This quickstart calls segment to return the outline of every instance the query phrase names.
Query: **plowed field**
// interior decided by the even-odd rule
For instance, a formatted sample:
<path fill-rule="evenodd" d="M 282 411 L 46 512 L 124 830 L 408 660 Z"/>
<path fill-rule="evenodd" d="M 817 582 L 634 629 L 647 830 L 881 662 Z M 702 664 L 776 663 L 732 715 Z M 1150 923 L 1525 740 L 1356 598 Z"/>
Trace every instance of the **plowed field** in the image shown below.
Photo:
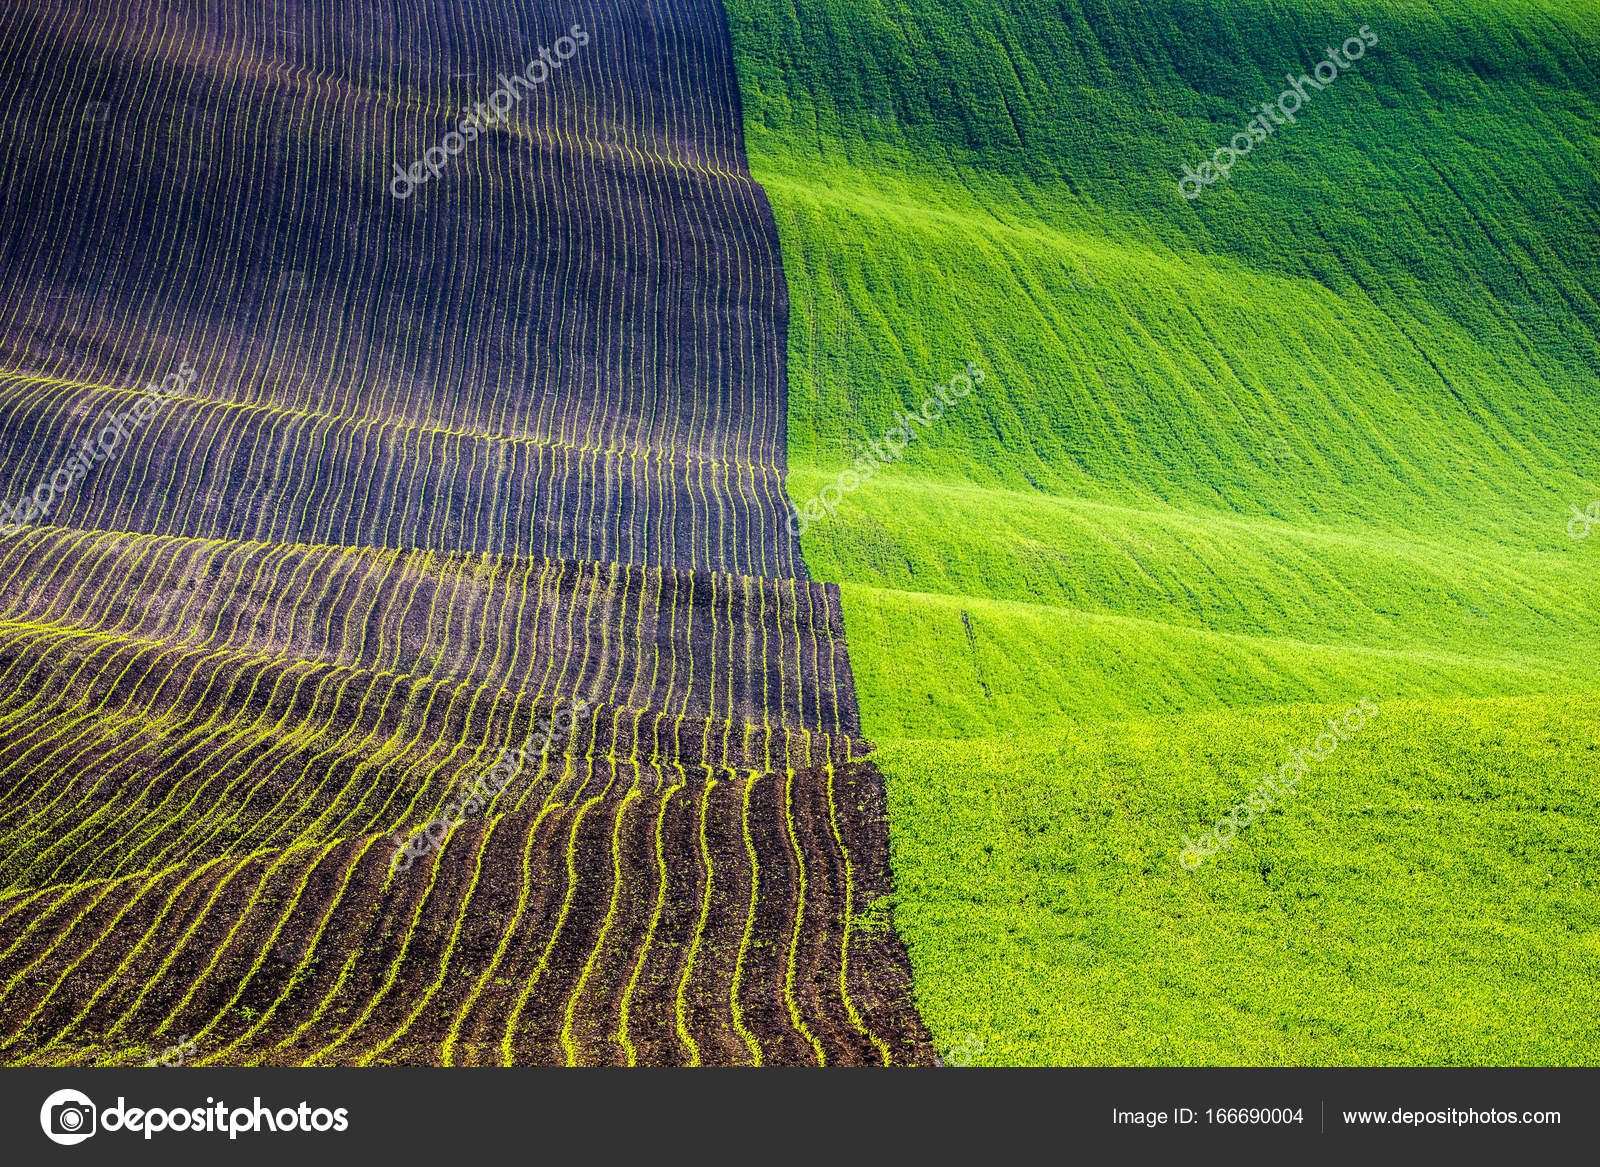
<path fill-rule="evenodd" d="M 154 381 L 187 366 L 193 379 L 29 523 L 0 538 L 0 1061 L 33 1065 L 138 1063 L 186 1039 L 206 1064 L 921 1064 L 933 1060 L 891 920 L 882 777 L 866 762 L 836 587 L 807 580 L 784 502 L 787 293 L 767 197 L 748 175 L 724 14 L 711 0 L 558 4 L 473 0 L 355 8 L 314 1 L 8 5 L 0 15 L 0 185 L 0 486 L 12 501 L 43 483 Z M 558 65 L 405 199 L 389 183 L 544 48 Z M 495 757 L 533 741 L 525 765 L 486 808 L 452 814 Z M 443 843 L 402 868 L 394 851 L 433 823 Z M 576 708 L 575 723 L 540 750 L 542 720 Z"/>

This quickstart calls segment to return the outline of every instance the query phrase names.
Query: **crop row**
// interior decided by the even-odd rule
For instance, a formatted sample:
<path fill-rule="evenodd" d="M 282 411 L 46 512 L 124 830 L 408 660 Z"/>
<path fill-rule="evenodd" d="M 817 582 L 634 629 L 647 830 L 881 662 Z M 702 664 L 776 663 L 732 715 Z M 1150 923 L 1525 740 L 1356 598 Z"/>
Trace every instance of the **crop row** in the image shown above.
<path fill-rule="evenodd" d="M 398 202 L 387 191 L 392 166 L 438 142 L 452 115 L 556 32 L 556 14 L 530 16 L 501 0 L 477 0 L 445 15 L 362 12 L 337 32 L 294 8 L 271 14 L 206 2 L 183 14 L 151 4 L 57 4 L 47 16 L 0 16 L 0 108 L 51 110 L 46 125 L 3 123 L 1 238 L 27 247 L 0 271 L 0 438 L 9 492 L 31 490 L 120 402 L 185 359 L 198 371 L 185 396 L 63 500 L 59 520 L 70 526 L 309 543 L 428 547 L 785 575 L 797 573 L 789 541 L 775 537 L 782 518 L 784 288 L 764 196 L 743 171 L 726 43 L 715 6 L 644 15 L 623 4 L 575 4 L 571 13 L 591 29 L 591 44 L 414 199 Z M 669 51 L 639 51 L 641 19 L 673 42 Z M 283 25 L 301 26 L 306 43 L 264 45 Z M 393 55 L 422 37 L 422 61 Z"/>
<path fill-rule="evenodd" d="M 838 696 L 850 688 L 836 588 L 821 583 L 590 563 L 360 548 L 219 542 L 42 528 L 0 541 L 0 625 L 102 640 L 160 643 L 172 654 L 200 651 L 333 664 L 418 678 L 469 680 L 516 693 L 579 694 L 606 705 L 833 732 L 854 730 L 853 709 Z M 74 682 L 56 696 L 78 697 Z M 144 688 L 160 689 L 159 670 Z"/>
<path fill-rule="evenodd" d="M 787 296 L 769 206 L 745 166 L 726 24 L 716 0 L 578 0 L 560 9 L 495 0 L 399 6 L 200 0 L 185 4 L 56 2 L 0 18 L 0 357 L 0 490 L 7 501 L 42 487 L 50 513 L 0 540 L 0 1061 L 13 1064 L 134 1064 L 181 1032 L 214 1064 L 895 1063 L 929 1061 L 899 941 L 862 918 L 889 892 L 881 787 L 863 752 L 837 588 L 807 580 L 785 502 Z M 409 199 L 391 197 L 391 170 L 433 146 L 466 108 L 576 20 L 589 43 Z M 531 741 L 545 717 L 581 702 L 585 714 L 478 814 L 445 812 L 502 751 Z M 196 371 L 177 396 L 54 493 L 52 473 L 179 361 Z M 403 871 L 390 863 L 398 839 L 447 819 L 444 841 Z"/>
<path fill-rule="evenodd" d="M 5 498 L 38 497 L 55 525 L 93 530 L 140 531 L 222 540 L 405 548 L 657 564 L 684 570 L 717 570 L 780 576 L 804 574 L 781 527 L 788 520 L 780 469 L 712 460 L 673 450 L 655 451 L 551 445 L 479 432 L 453 431 L 179 398 L 126 439 L 116 439 L 116 453 L 52 499 L 47 488 L 53 474 L 78 450 L 134 404 L 138 394 L 75 384 L 57 387 L 52 410 L 35 402 L 26 378 L 0 379 L 0 465 L 6 466 Z"/>
<path fill-rule="evenodd" d="M 392 873 L 382 839 L 361 838 L 176 867 L 145 877 L 60 888 L 0 916 L 0 1056 L 9 1064 L 134 1064 L 178 1034 L 192 1035 L 199 1062 L 222 1064 L 670 1064 L 748 1062 L 884 1063 L 927 1060 L 931 1051 L 906 997 L 904 960 L 883 960 L 875 933 L 855 926 L 864 900 L 882 889 L 859 884 L 858 870 L 881 863 L 886 842 L 874 770 L 854 764 L 778 773 L 724 771 L 691 786 L 677 781 L 651 792 L 608 786 L 584 798 L 464 823 L 419 871 Z"/>
<path fill-rule="evenodd" d="M 6 842 L 2 886 L 35 886 L 159 867 L 167 863 L 420 825 L 505 749 L 532 742 L 535 755 L 499 800 L 547 797 L 609 783 L 614 771 L 658 772 L 732 765 L 766 770 L 852 756 L 853 738 L 753 722 L 593 705 L 572 731 L 540 755 L 539 722 L 571 704 L 454 680 L 434 681 L 297 660 L 273 660 L 115 640 L 91 641 L 0 625 L 0 637 L 31 643 L 0 650 L 0 675 L 35 678 L 0 710 L 0 838 Z M 91 678 L 78 702 L 64 700 L 82 673 Z M 158 664 L 162 680 L 144 681 Z"/>

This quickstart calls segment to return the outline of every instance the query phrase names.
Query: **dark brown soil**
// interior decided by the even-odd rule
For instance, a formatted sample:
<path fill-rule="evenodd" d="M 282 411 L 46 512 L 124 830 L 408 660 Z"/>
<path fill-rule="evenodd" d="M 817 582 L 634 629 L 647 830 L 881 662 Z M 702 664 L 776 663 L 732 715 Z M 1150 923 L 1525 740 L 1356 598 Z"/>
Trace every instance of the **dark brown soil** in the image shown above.
<path fill-rule="evenodd" d="M 837 587 L 810 579 L 786 524 L 787 294 L 770 207 L 746 170 L 726 22 L 716 0 L 584 0 L 588 45 L 409 200 L 390 196 L 391 169 L 441 140 L 449 111 L 566 31 L 566 7 L 459 0 L 448 19 L 408 20 L 381 5 L 344 21 L 318 0 L 269 19 L 234 0 L 204 0 L 184 17 L 148 0 L 105 6 L 70 0 L 6 25 L 23 72 L 0 80 L 0 109 L 106 110 L 105 120 L 64 114 L 47 151 L 0 115 L 0 157 L 21 158 L 0 208 L 0 454 L 8 500 L 39 483 L 146 383 L 188 362 L 195 379 L 61 498 L 47 520 L 0 539 L 0 1063 L 133 1063 L 192 1036 L 195 1061 L 279 1064 L 874 1064 L 930 1061 L 899 940 L 858 920 L 890 886 L 880 784 L 864 753 Z M 394 871 L 395 846 L 440 819 L 508 748 L 530 754 L 493 803 L 461 815 L 442 848 Z M 580 711 L 544 748 L 547 718 Z"/>

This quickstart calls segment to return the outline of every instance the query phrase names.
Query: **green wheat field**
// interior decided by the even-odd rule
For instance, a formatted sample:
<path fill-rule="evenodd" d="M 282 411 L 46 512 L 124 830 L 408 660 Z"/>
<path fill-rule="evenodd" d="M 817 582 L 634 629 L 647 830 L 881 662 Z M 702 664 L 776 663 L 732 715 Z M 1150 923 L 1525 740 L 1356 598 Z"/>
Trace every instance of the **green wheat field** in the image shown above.
<path fill-rule="evenodd" d="M 1600 541 L 1571 538 L 1568 521 L 1600 493 L 1600 9 L 1588 2 L 1264 3 L 730 0 L 751 168 L 773 202 L 790 294 L 789 495 L 802 506 L 969 360 L 987 377 L 801 539 L 812 573 L 840 584 L 864 730 L 888 779 L 896 920 L 911 954 L 916 1002 L 941 1049 L 977 1035 L 980 1064 L 1595 1064 L 1600 1053 Z M 1362 25 L 1378 42 L 1197 199 L 1182 198 L 1176 181 Z M 1197 871 L 1180 866 L 1179 851 L 1364 696 L 1380 712 Z"/>

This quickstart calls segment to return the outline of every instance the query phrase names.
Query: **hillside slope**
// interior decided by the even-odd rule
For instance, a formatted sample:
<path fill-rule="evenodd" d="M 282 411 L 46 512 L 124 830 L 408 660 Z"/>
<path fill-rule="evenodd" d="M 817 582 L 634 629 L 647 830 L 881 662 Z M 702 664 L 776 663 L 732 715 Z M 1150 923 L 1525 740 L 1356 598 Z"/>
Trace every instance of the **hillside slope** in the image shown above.
<path fill-rule="evenodd" d="M 954 833 L 967 852 L 926 846 L 928 808 L 950 791 L 1021 790 L 1073 727 L 1233 709 L 1269 741 L 1295 736 L 1293 703 L 1348 704 L 1366 695 L 1470 721 L 1498 774 L 1523 774 L 1518 742 L 1495 729 L 1547 723 L 1579 757 L 1597 740 L 1593 726 L 1558 711 L 1600 687 L 1600 604 L 1592 543 L 1567 536 L 1571 509 L 1600 496 L 1600 432 L 1592 424 L 1600 366 L 1600 15 L 1577 3 L 1390 5 L 1382 14 L 1324 1 L 1289 9 L 1253 3 L 953 3 L 730 2 L 752 169 L 772 197 L 790 286 L 790 498 L 800 508 L 833 484 L 837 510 L 805 525 L 801 544 L 813 575 L 840 583 L 863 724 L 889 777 L 902 911 L 924 1011 L 942 1041 L 978 1030 L 1014 1060 L 1372 1060 L 1428 1056 L 1415 1012 L 1389 1048 L 1339 1013 L 1344 1040 L 1304 1046 L 1177 1040 L 1104 1016 L 1030 1045 L 975 1002 L 1023 997 L 1079 1009 L 1052 927 L 1012 920 L 1007 935 L 1033 952 L 1027 975 L 992 964 L 958 876 L 983 857 L 983 831 Z M 1363 25 L 1377 40 L 1262 143 L 1191 201 L 1177 181 Z M 984 376 L 857 489 L 839 476 L 970 363 Z M 1516 1060 L 1574 1060 L 1582 1051 L 1550 1021 L 1522 1010 Z M 1211 1007 L 1201 992 L 1175 1002 L 1168 1027 L 1198 1031 Z M 1018 773 L 987 761 L 995 734 L 1019 742 Z M 1582 881 L 1580 933 L 1600 921 L 1600 893 Z M 1147 936 L 1136 920 L 1080 913 L 1080 923 Z M 1482 897 L 1439 891 L 1439 911 L 1467 913 Z M 1210 723 L 1184 720 L 1170 731 L 1185 751 Z M 1455 1046 L 1452 1057 L 1492 1061 L 1488 1038 Z M 1514 694 L 1535 704 L 1481 707 L 1453 702 Z M 1203 775 L 1179 770 L 1180 791 L 1199 787 Z M 1280 908 L 1305 890 L 1287 885 L 1271 901 Z M 1403 879 L 1383 863 L 1362 878 Z"/>
<path fill-rule="evenodd" d="M 809 579 L 785 524 L 786 294 L 768 202 L 746 171 L 726 24 L 715 0 L 477 0 L 365 6 L 267 1 L 60 3 L 1 11 L 0 487 L 46 507 L 0 535 L 0 1062 L 134 1064 L 184 1037 L 203 1064 L 930 1062 L 894 932 L 860 924 L 889 887 L 881 776 L 864 764 L 837 586 Z M 143 407 L 140 385 L 167 376 L 175 388 Z"/>

